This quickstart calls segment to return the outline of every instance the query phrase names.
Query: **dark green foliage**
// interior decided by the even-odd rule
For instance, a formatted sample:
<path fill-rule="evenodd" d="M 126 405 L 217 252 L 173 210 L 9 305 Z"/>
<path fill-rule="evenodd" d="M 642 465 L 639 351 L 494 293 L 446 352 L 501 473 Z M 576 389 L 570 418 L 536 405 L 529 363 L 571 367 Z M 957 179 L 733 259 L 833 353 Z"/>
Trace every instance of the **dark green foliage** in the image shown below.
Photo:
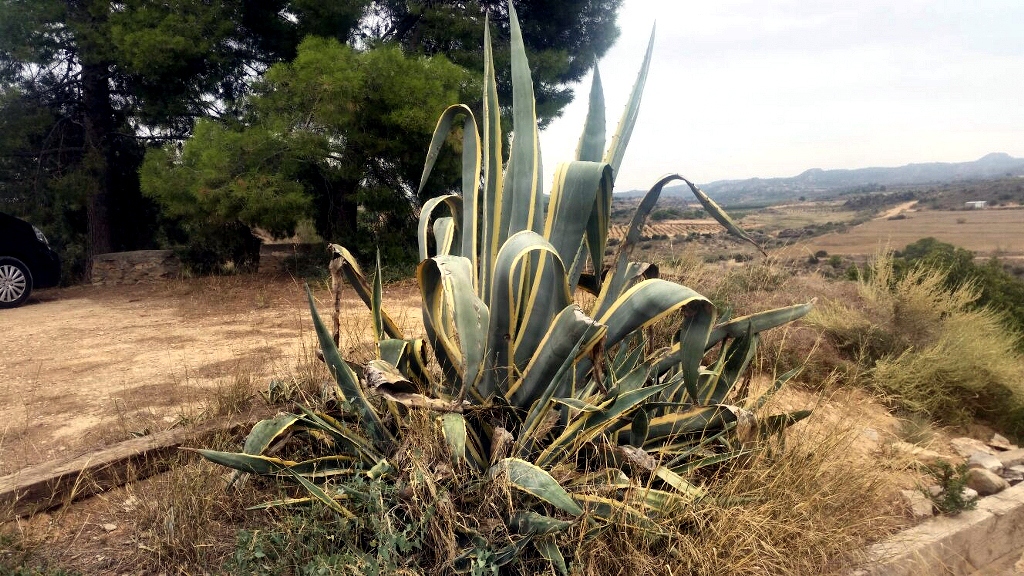
<path fill-rule="evenodd" d="M 914 242 L 898 253 L 894 265 L 903 270 L 918 264 L 935 267 L 947 271 L 947 286 L 952 289 L 968 283 L 974 284 L 980 291 L 980 295 L 975 305 L 979 307 L 987 306 L 1004 314 L 1009 328 L 1020 334 L 1024 334 L 1024 282 L 1007 272 L 999 261 L 994 258 L 980 265 L 976 263 L 972 252 L 929 237 Z M 1024 340 L 1019 340 L 1018 349 L 1024 350 Z"/>
<path fill-rule="evenodd" d="M 932 478 L 937 481 L 941 491 L 936 495 L 927 490 L 923 491 L 932 501 L 940 513 L 954 515 L 964 511 L 974 509 L 977 504 L 977 498 L 965 498 L 964 490 L 967 486 L 967 476 L 968 468 L 967 464 L 959 464 L 955 468 L 947 462 L 940 460 L 934 466 L 929 467 L 927 471 Z"/>

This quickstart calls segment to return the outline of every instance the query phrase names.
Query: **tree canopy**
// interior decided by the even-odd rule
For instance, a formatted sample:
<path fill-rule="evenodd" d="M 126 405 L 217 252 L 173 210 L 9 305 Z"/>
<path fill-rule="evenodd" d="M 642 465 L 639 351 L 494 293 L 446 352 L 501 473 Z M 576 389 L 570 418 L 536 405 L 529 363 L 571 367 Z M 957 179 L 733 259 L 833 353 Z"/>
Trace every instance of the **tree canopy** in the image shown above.
<path fill-rule="evenodd" d="M 264 164 L 264 182 L 299 183 L 324 233 L 354 232 L 351 210 L 333 226 L 343 203 L 372 207 L 375 200 L 395 207 L 394 196 L 404 190 L 397 177 L 420 159 L 425 142 L 409 142 L 421 132 L 410 106 L 392 101 L 381 90 L 394 89 L 398 95 L 424 97 L 424 118 L 437 112 L 425 108 L 465 89 L 469 72 L 454 81 L 454 68 L 479 69 L 484 14 L 489 14 L 497 36 L 508 35 L 505 0 L 444 1 L 298 0 L 0 0 L 0 193 L 7 211 L 29 214 L 76 256 L 149 246 L 169 240 L 153 236 L 159 221 L 186 217 L 140 195 L 139 171 L 146 148 L 185 141 L 206 120 L 205 134 L 220 133 L 225 157 L 235 154 L 227 130 L 257 139 L 261 129 L 267 138 L 285 139 L 303 171 L 296 176 L 290 163 Z M 517 4 L 532 62 L 542 122 L 556 116 L 572 96 L 572 85 L 616 39 L 615 15 L 622 0 L 571 0 L 563 2 L 522 1 Z M 390 79 L 369 72 L 350 80 L 335 72 L 314 82 L 307 67 L 317 65 L 314 50 L 338 51 L 348 46 L 347 67 L 389 65 L 397 75 Z M 179 153 L 172 148 L 156 154 L 152 165 L 189 162 L 186 148 L 211 145 L 188 142 Z M 438 82 L 395 78 L 435 72 L 442 56 L 452 66 Z M 347 107 L 342 100 L 350 88 L 359 96 L 377 93 Z M 498 70 L 506 69 L 507 54 L 497 53 Z M 333 111 L 317 95 L 331 94 Z M 316 127 L 295 120 L 304 115 L 315 120 Z M 396 104 L 408 117 L 386 111 Z M 162 199 L 167 195 L 156 189 L 148 197 Z M 507 77 L 498 79 L 504 92 L 509 84 Z"/>

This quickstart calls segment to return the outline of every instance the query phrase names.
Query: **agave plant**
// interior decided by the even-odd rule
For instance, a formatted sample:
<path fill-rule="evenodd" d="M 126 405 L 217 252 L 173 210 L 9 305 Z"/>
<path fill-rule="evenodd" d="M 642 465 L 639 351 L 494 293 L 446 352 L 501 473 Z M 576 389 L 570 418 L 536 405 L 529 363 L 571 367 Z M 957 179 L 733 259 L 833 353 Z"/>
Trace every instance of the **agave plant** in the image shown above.
<path fill-rule="evenodd" d="M 454 104 L 442 114 L 430 144 L 420 185 L 422 193 L 434 163 L 452 132 L 461 135 L 462 193 L 437 196 L 422 205 L 418 229 L 420 262 L 417 270 L 426 340 L 407 337 L 383 307 L 379 260 L 371 283 L 347 249 L 333 244 L 332 277 L 344 276 L 372 311 L 377 358 L 354 368 L 339 355 L 336 337 L 321 320 L 310 295 L 310 305 L 323 356 L 335 379 L 336 410 L 299 409 L 256 424 L 239 453 L 200 450 L 203 457 L 246 473 L 282 477 L 300 484 L 310 495 L 286 502 L 317 500 L 344 517 L 356 517 L 360 500 L 343 482 L 356 474 L 401 486 L 409 474 L 393 463 L 403 461 L 412 422 L 430 414 L 459 474 L 450 481 L 465 487 L 501 483 L 516 495 L 516 512 L 504 519 L 511 540 L 489 543 L 467 529 L 456 565 L 471 565 L 485 557 L 496 567 L 513 560 L 532 543 L 536 552 L 564 574 L 567 566 L 556 536 L 575 526 L 592 538 L 608 526 L 624 523 L 657 533 L 657 519 L 707 496 L 691 471 L 741 455 L 746 441 L 799 419 L 806 413 L 758 417 L 765 398 L 734 398 L 737 386 L 755 352 L 760 332 L 799 318 L 811 309 L 807 303 L 733 319 L 719 318 L 711 301 L 687 287 L 657 278 L 657 266 L 630 261 L 646 220 L 666 183 L 684 181 L 707 210 L 732 234 L 753 242 L 698 186 L 676 174 L 660 178 L 643 198 L 609 266 L 605 264 L 613 184 L 636 118 L 651 56 L 654 34 L 616 133 L 606 145 L 603 95 L 599 75 L 595 70 L 587 119 L 574 161 L 559 165 L 549 197 L 544 194 L 531 76 L 515 11 L 510 5 L 513 96 L 513 139 L 507 164 L 502 157 L 500 116 L 489 32 L 485 32 L 482 130 L 471 108 Z M 671 346 L 652 350 L 646 329 L 668 317 L 681 319 Z M 294 460 L 268 455 L 302 434 L 313 439 L 318 452 Z M 769 393 L 794 375 L 781 375 Z"/>

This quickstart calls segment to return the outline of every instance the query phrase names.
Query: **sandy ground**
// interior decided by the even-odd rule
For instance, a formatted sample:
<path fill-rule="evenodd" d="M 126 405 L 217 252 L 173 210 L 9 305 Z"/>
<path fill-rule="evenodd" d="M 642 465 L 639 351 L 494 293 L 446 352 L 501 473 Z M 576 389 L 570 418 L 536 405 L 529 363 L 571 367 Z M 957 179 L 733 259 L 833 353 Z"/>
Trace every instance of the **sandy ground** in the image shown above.
<path fill-rule="evenodd" d="M 309 361 L 314 338 L 302 284 L 290 278 L 239 276 L 169 281 L 153 285 L 105 287 L 84 286 L 38 291 L 26 306 L 0 312 L 0 475 L 43 461 L 74 456 L 137 434 L 169 428 L 177 423 L 204 416 L 240 392 L 250 395 L 265 387 L 271 378 L 289 377 Z M 349 288 L 344 294 L 342 326 L 350 341 L 368 331 L 369 313 Z M 412 283 L 386 288 L 385 300 L 394 316 L 409 318 L 418 315 L 418 293 Z M 330 294 L 322 283 L 314 292 L 326 322 L 330 311 Z"/>

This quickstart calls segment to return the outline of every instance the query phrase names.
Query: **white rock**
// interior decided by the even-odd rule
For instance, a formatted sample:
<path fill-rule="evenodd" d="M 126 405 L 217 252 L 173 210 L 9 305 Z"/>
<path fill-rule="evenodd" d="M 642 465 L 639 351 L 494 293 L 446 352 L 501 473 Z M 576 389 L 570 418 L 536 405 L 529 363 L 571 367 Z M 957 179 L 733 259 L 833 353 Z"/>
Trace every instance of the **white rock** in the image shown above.
<path fill-rule="evenodd" d="M 1024 465 L 1024 449 L 1016 449 L 999 453 L 997 456 L 1005 468 L 1020 465 Z"/>
<path fill-rule="evenodd" d="M 997 493 L 1009 487 L 1008 482 L 997 474 L 988 470 L 980 468 L 971 468 L 967 474 L 967 486 L 976 491 L 980 496 L 985 496 Z"/>
<path fill-rule="evenodd" d="M 101 525 L 102 529 L 107 532 L 111 532 L 117 529 L 117 525 L 110 523 L 106 523 Z"/>
<path fill-rule="evenodd" d="M 994 434 L 992 438 L 988 442 L 988 446 L 995 448 L 999 450 L 1010 450 L 1015 449 L 1018 447 L 1010 443 L 1008 439 L 1003 436 L 999 434 Z"/>
<path fill-rule="evenodd" d="M 976 500 L 979 495 L 977 491 L 969 487 L 965 487 L 961 493 L 963 500 L 967 501 Z"/>
<path fill-rule="evenodd" d="M 982 441 L 967 437 L 961 437 L 950 440 L 950 445 L 954 451 L 964 458 L 968 458 L 973 454 L 977 452 L 982 452 L 990 454 L 994 453 L 993 449 L 989 447 Z"/>
<path fill-rule="evenodd" d="M 969 457 L 968 464 L 969 468 L 981 468 L 996 474 L 1000 473 L 1004 466 L 1003 462 L 994 455 L 982 452 L 975 452 Z"/>
<path fill-rule="evenodd" d="M 918 490 L 901 490 L 901 494 L 905 502 L 910 509 L 914 518 L 924 518 L 931 517 L 934 513 L 934 507 L 932 502 L 928 497 Z"/>
<path fill-rule="evenodd" d="M 879 442 L 880 438 L 878 431 L 873 428 L 867 427 L 862 430 L 861 435 L 867 439 L 873 442 Z"/>

